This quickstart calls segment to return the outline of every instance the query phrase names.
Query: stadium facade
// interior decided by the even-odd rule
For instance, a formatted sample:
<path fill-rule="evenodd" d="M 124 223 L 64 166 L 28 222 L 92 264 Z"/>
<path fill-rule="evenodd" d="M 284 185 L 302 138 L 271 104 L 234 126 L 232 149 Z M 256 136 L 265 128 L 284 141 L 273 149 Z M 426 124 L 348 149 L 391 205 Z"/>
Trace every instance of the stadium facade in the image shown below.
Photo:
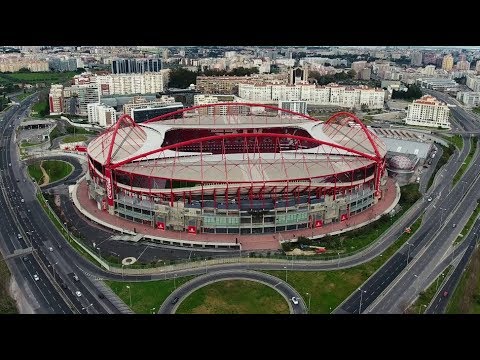
<path fill-rule="evenodd" d="M 89 170 L 87 174 L 88 192 L 99 208 L 117 216 L 163 230 L 182 231 L 190 233 L 247 234 L 274 233 L 291 230 L 320 227 L 330 223 L 342 221 L 373 206 L 381 198 L 386 186 L 385 155 L 385 144 L 353 114 L 345 112 L 337 113 L 324 122 L 305 115 L 267 105 L 240 103 L 218 103 L 187 108 L 137 124 L 126 114 L 115 124 L 89 143 L 87 150 Z"/>

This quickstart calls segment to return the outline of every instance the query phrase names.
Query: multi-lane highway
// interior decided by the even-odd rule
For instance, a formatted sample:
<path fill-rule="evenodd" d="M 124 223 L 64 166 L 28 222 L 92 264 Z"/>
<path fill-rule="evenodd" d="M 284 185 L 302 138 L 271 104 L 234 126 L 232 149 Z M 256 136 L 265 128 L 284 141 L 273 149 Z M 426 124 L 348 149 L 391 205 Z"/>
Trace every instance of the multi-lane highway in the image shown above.
<path fill-rule="evenodd" d="M 436 265 L 451 245 L 448 240 L 454 238 L 460 230 L 456 228 L 457 224 L 464 224 L 475 207 L 480 187 L 480 155 L 477 151 L 470 167 L 457 185 L 450 192 L 450 185 L 454 176 L 470 150 L 470 140 L 464 135 L 464 147 L 461 153 L 455 161 L 449 161 L 440 175 L 440 184 L 432 207 L 425 212 L 422 225 L 407 243 L 385 264 L 342 304 L 336 309 L 336 313 L 360 313 L 365 311 L 382 313 L 389 312 L 402 312 L 409 305 L 428 282 Z M 478 129 L 478 122 L 461 108 L 453 107 L 452 111 L 458 122 L 458 126 L 469 131 Z M 452 102 L 443 98 L 443 101 Z"/>
<path fill-rule="evenodd" d="M 35 312 L 54 313 L 97 313 L 116 312 L 115 308 L 107 299 L 99 300 L 97 289 L 90 279 L 74 265 L 75 263 L 70 257 L 72 252 L 54 226 L 48 219 L 36 199 L 36 188 L 29 180 L 25 170 L 20 164 L 15 142 L 15 125 L 28 115 L 29 108 L 37 96 L 33 95 L 19 105 L 15 105 L 4 114 L 0 125 L 2 153 L 0 161 L 1 179 L 0 209 L 3 222 L 0 232 L 3 256 L 8 256 L 21 249 L 32 247 L 34 252 L 27 255 L 6 260 L 13 275 L 24 291 L 24 295 L 34 308 Z M 73 276 L 77 274 L 78 282 Z"/>
<path fill-rule="evenodd" d="M 453 294 L 467 266 L 468 262 L 474 251 L 478 243 L 478 240 L 480 236 L 480 219 L 478 219 L 472 228 L 466 239 L 465 239 L 461 247 L 467 247 L 460 260 L 453 271 L 443 285 L 441 286 L 436 295 L 431 301 L 424 314 L 440 314 L 446 312 L 447 305 Z"/>
<path fill-rule="evenodd" d="M 388 290 L 386 294 L 382 294 L 382 298 L 371 307 L 368 311 L 382 313 L 391 312 L 402 313 L 424 287 L 426 279 L 451 247 L 451 243 L 458 235 L 476 206 L 478 197 L 480 193 L 480 155 L 476 155 L 473 163 L 463 178 L 466 185 L 459 183 L 438 203 L 435 209 L 423 223 L 430 228 L 427 232 L 419 230 L 412 238 L 412 243 L 416 245 L 411 253 L 412 258 L 407 269 Z"/>

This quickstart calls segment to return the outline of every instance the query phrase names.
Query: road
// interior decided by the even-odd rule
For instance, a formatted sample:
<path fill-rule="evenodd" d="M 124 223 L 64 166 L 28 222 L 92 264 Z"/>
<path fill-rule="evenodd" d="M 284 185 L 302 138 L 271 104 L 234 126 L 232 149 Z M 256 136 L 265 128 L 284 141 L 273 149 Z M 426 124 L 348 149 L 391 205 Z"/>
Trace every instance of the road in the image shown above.
<path fill-rule="evenodd" d="M 448 278 L 440 288 L 435 297 L 431 301 L 424 314 L 440 314 L 446 312 L 447 305 L 460 281 L 460 280 L 477 245 L 480 234 L 480 218 L 475 223 L 467 237 L 463 242 L 468 245 L 458 264 Z M 444 296 L 445 292 L 448 295 Z"/>
<path fill-rule="evenodd" d="M 460 102 L 446 94 L 438 91 L 427 89 L 422 89 L 422 91 L 435 97 L 445 102 L 450 105 L 455 105 L 454 107 L 450 107 L 451 114 L 453 115 L 453 124 L 452 128 L 456 130 L 451 133 L 457 133 L 480 134 L 480 122 L 476 116 L 462 108 L 462 106 Z"/>
<path fill-rule="evenodd" d="M 26 171 L 19 161 L 15 141 L 15 125 L 28 115 L 30 105 L 36 100 L 36 96 L 32 96 L 3 114 L 3 118 L 0 124 L 2 153 L 0 161 L 1 177 L 0 185 L 2 190 L 0 198 L 0 209 L 4 225 L 0 230 L 2 252 L 4 256 L 12 254 L 15 250 L 33 247 L 33 253 L 24 257 L 25 260 L 17 258 L 7 260 L 10 270 L 21 288 L 25 290 L 24 295 L 34 306 L 36 312 L 45 313 L 97 313 L 118 312 L 114 306 L 105 299 L 100 302 L 97 298 L 98 290 L 91 280 L 76 268 L 70 256 L 69 247 L 65 245 L 65 241 L 54 226 L 48 219 L 36 199 L 35 193 L 36 189 L 26 175 Z M 74 272 L 78 273 L 79 281 L 72 280 Z M 33 275 L 38 275 L 39 281 L 33 280 Z M 81 296 L 77 296 L 77 291 L 81 291 Z"/>
<path fill-rule="evenodd" d="M 480 157 L 477 151 L 470 167 L 456 186 L 446 195 L 453 177 L 464 159 L 470 147 L 468 137 L 464 136 L 464 147 L 456 162 L 449 161 L 441 175 L 441 182 L 444 193 L 440 191 L 438 197 L 434 202 L 434 208 L 427 209 L 421 226 L 408 242 L 403 247 L 403 258 L 399 252 L 394 256 L 343 303 L 336 311 L 337 313 L 360 312 L 360 293 L 362 296 L 363 307 L 361 311 L 384 313 L 388 312 L 401 313 L 427 285 L 433 271 L 451 245 L 450 239 L 456 237 L 476 205 L 477 194 L 480 189 L 480 181 L 478 177 L 480 166 Z M 461 108 L 452 108 L 454 115 L 458 113 L 468 117 L 460 122 L 459 126 L 469 130 L 477 128 L 476 120 L 463 112 Z M 460 224 L 458 230 L 455 224 Z"/>
<path fill-rule="evenodd" d="M 309 310 L 305 302 L 299 293 L 291 286 L 287 283 L 274 276 L 260 272 L 243 270 L 236 270 L 234 271 L 217 271 L 208 273 L 195 278 L 184 284 L 169 295 L 160 308 L 159 314 L 171 314 L 175 313 L 178 307 L 184 299 L 196 290 L 206 285 L 216 282 L 226 280 L 251 280 L 259 282 L 271 287 L 282 295 L 289 305 L 290 314 L 306 314 Z M 298 304 L 293 304 L 292 297 L 298 298 Z M 173 301 L 176 297 L 178 301 Z"/>
<path fill-rule="evenodd" d="M 373 313 L 402 313 L 428 283 L 425 281 L 435 267 L 442 259 L 451 247 L 452 242 L 458 235 L 477 205 L 476 201 L 480 193 L 480 156 L 477 155 L 474 163 L 469 169 L 463 178 L 467 185 L 459 183 L 447 194 L 442 202 L 443 207 L 437 206 L 436 210 L 423 223 L 430 226 L 430 230 L 426 233 L 417 233 L 412 237 L 413 241 L 418 240 L 417 244 L 411 253 L 413 258 L 418 255 L 410 264 L 405 271 L 388 290 L 388 292 L 382 294 L 382 298 L 368 310 Z"/>

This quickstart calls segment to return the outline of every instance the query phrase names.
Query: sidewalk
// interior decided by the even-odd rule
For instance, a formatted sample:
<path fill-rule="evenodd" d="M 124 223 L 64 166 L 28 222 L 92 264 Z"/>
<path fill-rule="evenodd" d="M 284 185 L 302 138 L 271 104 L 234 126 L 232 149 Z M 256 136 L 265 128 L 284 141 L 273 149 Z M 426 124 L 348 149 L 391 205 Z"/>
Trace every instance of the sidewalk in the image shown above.
<path fill-rule="evenodd" d="M 189 234 L 185 232 L 177 232 L 166 230 L 160 230 L 138 223 L 126 220 L 110 214 L 106 211 L 98 210 L 96 203 L 88 198 L 88 191 L 86 181 L 82 180 L 76 187 L 72 195 L 75 204 L 82 214 L 101 225 L 132 234 L 136 232 L 160 239 L 170 239 L 183 242 L 204 242 L 214 244 L 235 244 L 237 238 L 242 250 L 274 250 L 280 248 L 280 239 L 285 240 L 295 239 L 301 236 L 317 238 L 330 234 L 335 234 L 358 228 L 376 220 L 382 215 L 391 211 L 399 201 L 400 191 L 392 178 L 387 179 L 387 188 L 382 199 L 376 205 L 361 213 L 353 216 L 345 221 L 327 225 L 321 228 L 286 231 L 281 233 L 271 234 L 240 235 L 236 234 Z"/>

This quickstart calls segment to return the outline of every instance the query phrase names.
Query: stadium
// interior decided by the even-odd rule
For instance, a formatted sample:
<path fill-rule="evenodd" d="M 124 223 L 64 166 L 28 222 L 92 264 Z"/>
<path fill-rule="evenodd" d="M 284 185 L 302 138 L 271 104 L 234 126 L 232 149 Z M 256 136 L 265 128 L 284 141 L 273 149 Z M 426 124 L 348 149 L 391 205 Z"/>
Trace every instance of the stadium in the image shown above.
<path fill-rule="evenodd" d="M 336 113 L 324 122 L 308 116 L 268 105 L 241 103 L 216 103 L 183 109 L 151 119 L 142 123 L 136 123 L 127 115 L 120 117 L 118 122 L 89 143 L 87 148 L 88 164 L 87 181 L 89 198 L 96 202 L 99 209 L 128 220 L 163 230 L 197 233 L 233 234 L 261 234 L 320 227 L 342 221 L 375 205 L 382 196 L 386 185 L 385 156 L 387 147 L 354 115 L 347 112 Z"/>

